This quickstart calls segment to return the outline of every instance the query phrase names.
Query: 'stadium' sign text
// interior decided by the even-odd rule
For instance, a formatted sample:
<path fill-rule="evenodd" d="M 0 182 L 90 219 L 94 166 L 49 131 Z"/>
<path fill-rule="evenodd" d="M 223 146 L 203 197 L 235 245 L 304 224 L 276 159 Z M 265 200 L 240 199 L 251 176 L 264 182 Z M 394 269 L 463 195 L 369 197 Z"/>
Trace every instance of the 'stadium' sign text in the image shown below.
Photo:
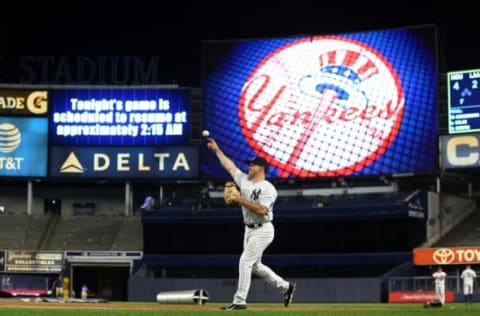
<path fill-rule="evenodd" d="M 161 80 L 158 76 L 165 71 L 160 71 L 159 56 L 146 57 L 134 56 L 26 56 L 17 57 L 0 56 L 0 82 L 9 83 L 32 84 L 104 84 L 123 85 L 160 84 Z"/>

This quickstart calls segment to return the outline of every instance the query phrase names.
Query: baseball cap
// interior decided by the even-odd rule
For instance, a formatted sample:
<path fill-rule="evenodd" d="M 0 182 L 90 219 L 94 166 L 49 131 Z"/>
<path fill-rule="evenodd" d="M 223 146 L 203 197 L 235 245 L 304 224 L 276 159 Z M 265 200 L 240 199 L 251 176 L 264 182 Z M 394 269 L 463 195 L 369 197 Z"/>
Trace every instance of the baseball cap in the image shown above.
<path fill-rule="evenodd" d="M 258 156 L 251 159 L 247 160 L 246 159 L 246 163 L 250 165 L 250 164 L 259 165 L 257 166 L 262 166 L 264 169 L 265 175 L 268 171 L 269 165 L 266 159 Z"/>

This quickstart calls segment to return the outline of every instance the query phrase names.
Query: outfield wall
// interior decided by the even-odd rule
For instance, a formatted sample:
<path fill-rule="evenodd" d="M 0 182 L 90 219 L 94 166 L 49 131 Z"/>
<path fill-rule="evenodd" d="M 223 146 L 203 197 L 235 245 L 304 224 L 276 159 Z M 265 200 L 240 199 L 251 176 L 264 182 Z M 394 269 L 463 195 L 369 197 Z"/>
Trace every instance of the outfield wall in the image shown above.
<path fill-rule="evenodd" d="M 297 289 L 294 299 L 295 302 L 329 302 L 333 303 L 340 302 L 381 302 L 381 278 L 303 278 L 291 280 L 297 283 Z M 172 278 L 162 279 L 138 279 L 130 278 L 128 284 L 128 301 L 156 301 L 156 296 L 158 292 L 191 290 L 194 289 L 201 289 L 206 290 L 209 294 L 209 300 L 213 302 L 231 302 L 236 289 L 237 279 L 176 279 Z M 248 302 L 264 302 L 268 303 L 283 302 L 283 298 L 282 294 L 262 280 L 253 278 L 248 298 Z"/>

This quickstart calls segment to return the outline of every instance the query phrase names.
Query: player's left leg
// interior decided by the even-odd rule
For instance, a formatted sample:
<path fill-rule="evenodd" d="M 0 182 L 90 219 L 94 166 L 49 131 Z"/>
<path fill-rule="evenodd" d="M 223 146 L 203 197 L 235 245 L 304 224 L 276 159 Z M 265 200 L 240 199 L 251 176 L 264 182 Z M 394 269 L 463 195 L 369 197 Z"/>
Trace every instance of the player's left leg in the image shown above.
<path fill-rule="evenodd" d="M 259 277 L 264 280 L 273 287 L 277 288 L 280 292 L 284 293 L 288 290 L 289 286 L 289 282 L 286 281 L 267 266 L 263 264 L 259 261 L 253 266 L 252 272 Z"/>
<path fill-rule="evenodd" d="M 443 306 L 445 303 L 445 288 L 442 288 L 441 291 L 441 302 Z"/>
<path fill-rule="evenodd" d="M 239 276 L 237 292 L 235 294 L 233 304 L 246 304 L 247 297 L 251 282 L 251 277 L 253 266 L 256 262 L 260 261 L 263 252 L 273 240 L 273 233 L 268 233 L 268 229 L 264 231 L 265 226 L 247 230 L 245 234 L 244 246 L 244 250 L 241 256 L 239 264 Z"/>

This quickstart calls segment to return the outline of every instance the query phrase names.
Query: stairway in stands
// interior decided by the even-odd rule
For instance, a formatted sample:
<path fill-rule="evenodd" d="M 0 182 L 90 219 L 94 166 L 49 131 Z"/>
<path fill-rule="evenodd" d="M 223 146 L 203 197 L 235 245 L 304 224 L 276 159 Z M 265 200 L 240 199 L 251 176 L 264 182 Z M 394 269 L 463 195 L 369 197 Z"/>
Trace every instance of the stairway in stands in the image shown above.
<path fill-rule="evenodd" d="M 476 210 L 466 218 L 459 224 L 436 243 L 432 247 L 451 247 L 474 246 L 480 246 L 480 209 L 476 209 Z"/>

